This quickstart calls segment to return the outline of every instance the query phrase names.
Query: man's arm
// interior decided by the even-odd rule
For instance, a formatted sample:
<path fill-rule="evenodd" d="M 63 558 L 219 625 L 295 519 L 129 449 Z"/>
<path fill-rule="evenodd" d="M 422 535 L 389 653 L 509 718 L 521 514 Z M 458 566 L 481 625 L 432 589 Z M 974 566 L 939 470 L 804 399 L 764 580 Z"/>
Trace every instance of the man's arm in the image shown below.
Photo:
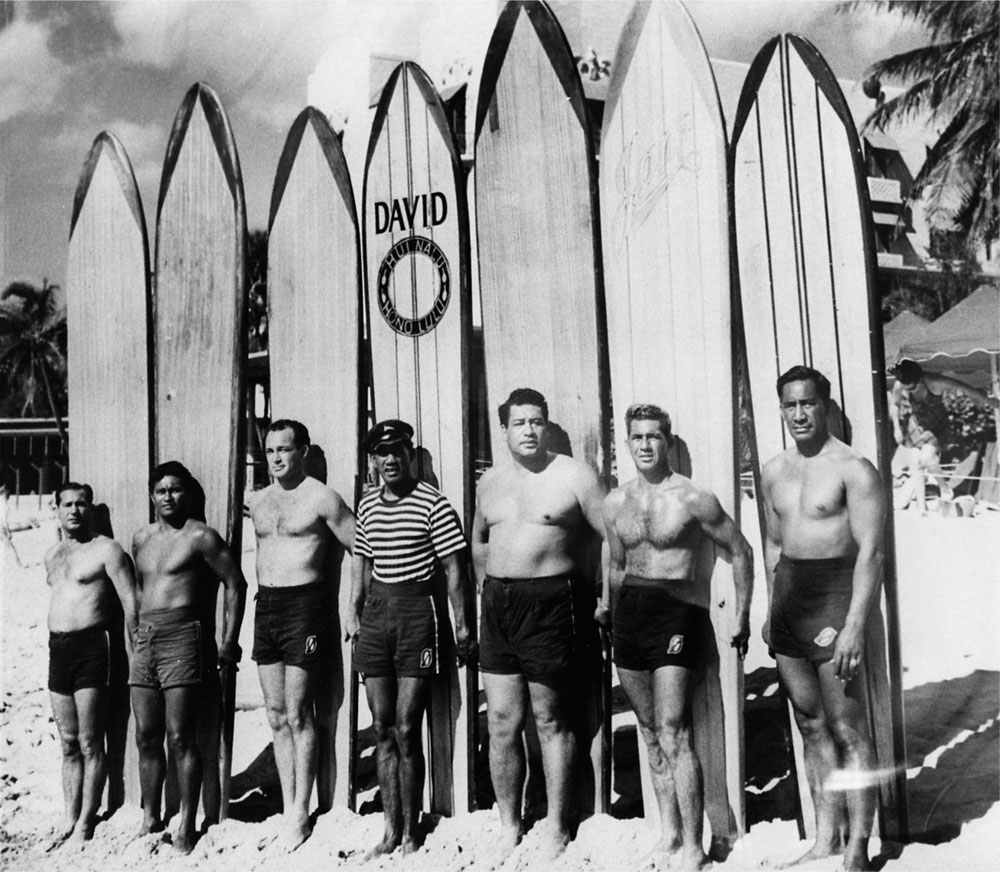
<path fill-rule="evenodd" d="M 886 515 L 886 503 L 881 480 L 873 465 L 865 459 L 851 460 L 846 467 L 845 482 L 848 521 L 853 536 L 858 546 L 858 553 L 853 574 L 853 589 L 851 602 L 843 629 L 837 638 L 832 662 L 835 674 L 843 681 L 848 681 L 855 675 L 863 653 L 866 623 L 872 605 L 878 595 L 884 558 L 884 527 Z"/>
<path fill-rule="evenodd" d="M 690 504 L 694 515 L 703 530 L 715 543 L 728 551 L 732 562 L 736 602 L 737 628 L 731 642 L 741 659 L 746 655 L 750 634 L 749 617 L 753 586 L 753 553 L 751 547 L 733 520 L 724 510 L 714 494 L 698 489 Z"/>
<path fill-rule="evenodd" d="M 602 508 L 602 515 L 605 531 L 605 546 L 602 550 L 603 576 L 601 597 L 595 613 L 595 621 L 607 628 L 611 622 L 611 588 L 619 589 L 624 577 L 626 564 L 626 551 L 615 529 L 615 518 L 623 503 L 619 491 L 614 491 L 604 501 Z"/>
<path fill-rule="evenodd" d="M 472 652 L 469 627 L 467 622 L 465 589 L 467 584 L 465 569 L 466 561 L 464 548 L 443 558 L 441 562 L 446 579 L 448 595 L 454 616 L 454 631 L 459 664 L 464 665 L 470 658 Z"/>
<path fill-rule="evenodd" d="M 234 559 L 227 544 L 216 531 L 205 526 L 198 538 L 200 553 L 212 572 L 218 577 L 224 588 L 224 613 L 222 642 L 219 647 L 218 658 L 221 663 L 240 662 L 241 653 L 238 641 L 245 608 L 247 585 L 239 565 Z"/>
<path fill-rule="evenodd" d="M 354 515 L 339 494 L 333 490 L 327 487 L 323 505 L 323 520 L 335 537 L 347 551 L 353 555 L 356 524 Z"/>
<path fill-rule="evenodd" d="M 900 407 L 903 389 L 900 383 L 897 381 L 889 392 L 889 398 L 888 409 L 893 428 L 894 438 L 897 444 L 902 444 L 904 440 L 900 412 Z"/>
<path fill-rule="evenodd" d="M 481 508 L 479 496 L 477 494 L 476 507 L 470 538 L 473 567 L 476 578 L 476 591 L 481 593 L 487 573 L 489 531 Z"/>
<path fill-rule="evenodd" d="M 761 476 L 761 492 L 757 497 L 763 501 L 765 524 L 763 547 L 764 555 L 765 580 L 768 598 L 768 616 L 765 622 L 763 636 L 765 643 L 770 644 L 769 633 L 770 607 L 772 596 L 775 570 L 782 553 L 780 519 L 774 508 L 772 494 L 774 470 L 773 461 L 765 467 Z"/>
<path fill-rule="evenodd" d="M 108 556 L 105 562 L 105 570 L 115 589 L 123 608 L 126 631 L 133 650 L 138 622 L 138 599 L 137 601 L 135 575 L 132 561 L 117 542 L 111 541 Z"/>
<path fill-rule="evenodd" d="M 351 590 L 345 618 L 345 626 L 344 641 L 348 642 L 353 640 L 358 634 L 366 589 L 368 588 L 372 573 L 372 560 L 355 550 L 352 561 Z"/>

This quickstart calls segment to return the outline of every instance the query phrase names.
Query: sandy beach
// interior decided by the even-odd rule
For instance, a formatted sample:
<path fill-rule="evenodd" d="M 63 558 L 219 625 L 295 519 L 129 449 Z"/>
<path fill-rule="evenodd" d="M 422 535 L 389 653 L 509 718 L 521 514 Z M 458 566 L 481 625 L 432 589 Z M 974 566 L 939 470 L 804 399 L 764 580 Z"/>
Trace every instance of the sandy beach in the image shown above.
<path fill-rule="evenodd" d="M 77 852 L 66 846 L 45 852 L 53 826 L 61 819 L 60 750 L 47 692 L 47 590 L 41 558 L 56 538 L 55 522 L 34 499 L 26 499 L 10 518 L 14 527 L 37 524 L 12 533 L 18 560 L 5 549 L 0 586 L 2 685 L 0 708 L 0 870 L 160 870 L 197 868 L 227 870 L 315 870 L 346 867 L 411 870 L 484 870 L 500 827 L 495 809 L 430 822 L 424 847 L 407 858 L 397 855 L 364 865 L 362 856 L 381 834 L 382 816 L 337 809 L 318 818 L 312 837 L 293 855 L 277 854 L 266 842 L 277 821 L 272 767 L 266 764 L 271 739 L 252 662 L 245 660 L 238 685 L 232 818 L 208 831 L 188 857 L 180 856 L 160 835 L 134 840 L 141 813 L 129 805 L 98 825 L 94 839 Z M 911 830 L 917 841 L 904 846 L 871 842 L 876 867 L 891 870 L 1000 870 L 1000 612 L 1000 513 L 991 512 L 972 518 L 948 518 L 905 511 L 896 514 Z M 808 846 L 798 840 L 783 764 L 765 738 L 774 731 L 774 665 L 758 636 L 766 605 L 761 572 L 753 609 L 754 637 L 746 664 L 747 688 L 759 694 L 747 714 L 748 833 L 718 870 L 766 869 L 797 856 Z M 615 716 L 616 761 L 613 816 L 599 815 L 584 821 L 565 854 L 554 862 L 540 860 L 532 832 L 500 869 L 639 870 L 656 837 L 653 825 L 635 816 L 641 805 L 634 753 L 635 727 L 618 695 Z M 744 505 L 745 527 L 760 560 L 753 504 Z M 252 532 L 242 560 L 253 592 Z M 818 870 L 838 869 L 838 857 L 799 867 Z M 251 611 L 244 627 L 244 650 L 249 650 Z"/>

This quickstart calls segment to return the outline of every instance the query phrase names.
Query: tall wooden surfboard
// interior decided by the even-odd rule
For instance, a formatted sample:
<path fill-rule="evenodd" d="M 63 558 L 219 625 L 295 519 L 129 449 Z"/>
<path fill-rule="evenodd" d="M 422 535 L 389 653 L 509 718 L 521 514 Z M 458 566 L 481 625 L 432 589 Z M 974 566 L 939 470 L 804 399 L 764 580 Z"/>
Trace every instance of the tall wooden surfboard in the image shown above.
<path fill-rule="evenodd" d="M 442 490 L 469 530 L 470 514 L 471 468 L 468 365 L 471 336 L 468 209 L 461 158 L 440 99 L 428 77 L 416 64 L 401 63 L 388 78 L 375 114 L 367 153 L 364 190 L 365 269 L 367 278 L 366 319 L 371 352 L 373 419 L 401 418 L 414 426 L 419 477 Z M 464 806 L 469 790 L 465 757 L 469 754 L 467 722 L 459 717 L 461 706 L 460 682 L 468 688 L 475 678 L 456 672 L 453 653 L 448 652 L 446 669 L 433 683 L 428 722 L 430 737 L 430 808 L 435 813 L 450 814 Z M 448 615 L 446 599 L 442 596 L 438 613 Z"/>
<path fill-rule="evenodd" d="M 606 378 L 602 368 L 604 319 L 595 159 L 580 76 L 564 33 L 550 8 L 542 2 L 507 2 L 499 16 L 484 63 L 477 104 L 475 181 L 478 245 L 487 402 L 495 462 L 507 453 L 495 411 L 513 389 L 532 386 L 548 398 L 552 447 L 590 464 L 604 481 L 608 482 Z M 600 786 L 609 764 L 599 732 L 591 741 L 591 758 L 595 773 L 594 809 L 605 812 L 609 796 Z M 602 679 L 596 676 L 586 708 L 600 719 Z"/>
<path fill-rule="evenodd" d="M 130 555 L 133 534 L 150 520 L 150 505 L 147 488 L 151 454 L 150 361 L 148 342 L 150 330 L 149 255 L 143 207 L 129 159 L 119 139 L 103 131 L 94 141 L 84 165 L 74 203 L 71 221 L 66 289 L 67 302 L 69 419 L 72 423 L 69 451 L 71 479 L 92 485 L 97 503 L 107 505 L 113 536 Z M 109 804 L 115 804 L 122 789 L 131 802 L 139 803 L 138 762 L 134 739 L 127 741 L 124 732 L 129 715 L 128 687 L 112 709 L 113 731 L 109 729 Z M 114 333 L 114 341 L 108 341 L 109 330 Z"/>
<path fill-rule="evenodd" d="M 725 128 L 713 73 L 695 24 L 679 1 L 636 2 L 619 41 L 604 117 L 601 164 L 602 223 L 610 367 L 619 483 L 636 477 L 626 445 L 624 414 L 630 403 L 645 402 L 660 404 L 671 416 L 676 447 L 674 468 L 715 493 L 727 513 L 738 520 L 738 484 L 735 466 L 735 395 L 733 382 Z M 694 732 L 705 783 L 705 805 L 716 855 L 744 829 L 743 668 L 731 639 L 738 621 L 731 565 L 722 551 L 707 541 L 698 564 L 714 635 L 706 640 L 708 668 L 696 687 Z M 644 801 L 646 817 L 656 818 L 657 806 L 644 764 Z"/>
<path fill-rule="evenodd" d="M 207 523 L 227 540 L 237 562 L 241 554 L 242 509 L 246 445 L 244 380 L 246 352 L 246 291 L 245 276 L 246 212 L 240 167 L 232 130 L 217 94 L 200 82 L 188 90 L 175 119 L 168 143 L 159 196 L 156 233 L 154 324 L 154 370 L 155 462 L 180 459 L 205 489 Z M 218 804 L 226 814 L 230 773 L 212 749 L 205 749 L 203 801 L 208 818 Z M 215 633 L 222 639 L 223 595 L 219 592 Z M 222 718 L 232 724 L 232 697 L 229 693 L 229 709 Z M 215 711 L 218 703 L 207 704 L 207 710 Z M 214 744 L 220 744 L 217 729 Z"/>
<path fill-rule="evenodd" d="M 734 190 L 740 295 L 755 436 L 755 473 L 758 480 L 761 465 L 787 447 L 774 389 L 778 374 L 802 362 L 829 376 L 837 412 L 830 429 L 873 461 L 881 472 L 891 508 L 890 438 L 871 213 L 860 143 L 850 111 L 831 70 L 810 42 L 788 34 L 765 44 L 748 72 L 735 118 L 730 159 Z M 864 683 L 880 775 L 879 829 L 883 839 L 904 839 L 907 831 L 905 749 L 892 512 L 887 518 L 882 603 L 869 617 Z M 805 824 L 813 826 L 811 798 L 800 777 Z"/>
<path fill-rule="evenodd" d="M 313 463 L 323 458 L 326 484 L 338 492 L 349 506 L 355 506 L 358 488 L 360 303 L 360 238 L 352 184 L 340 141 L 323 114 L 311 106 L 301 112 L 290 129 L 278 167 L 271 202 L 268 247 L 268 322 L 272 421 L 284 418 L 300 420 L 310 431 L 309 473 L 322 477 L 324 471 Z M 350 555 L 333 568 L 337 634 L 332 661 L 316 703 L 319 726 L 320 760 L 316 787 L 321 810 L 347 804 L 349 722 L 342 707 L 351 679 L 350 649 L 341 649 L 339 627 L 350 596 Z"/>

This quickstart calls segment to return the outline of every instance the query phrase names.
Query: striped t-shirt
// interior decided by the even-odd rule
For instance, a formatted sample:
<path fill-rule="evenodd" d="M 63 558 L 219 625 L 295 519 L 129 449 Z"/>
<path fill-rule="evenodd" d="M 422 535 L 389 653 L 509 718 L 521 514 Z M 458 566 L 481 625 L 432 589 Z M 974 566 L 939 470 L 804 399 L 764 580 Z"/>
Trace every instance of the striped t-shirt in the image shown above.
<path fill-rule="evenodd" d="M 355 546 L 355 552 L 371 560 L 373 564 L 373 578 L 384 583 L 421 582 L 430 580 L 434 575 L 438 561 L 462 549 L 466 544 L 458 517 L 447 499 L 436 489 L 424 482 L 418 482 L 413 490 L 399 501 L 385 501 L 382 487 L 363 497 L 358 507 Z"/>

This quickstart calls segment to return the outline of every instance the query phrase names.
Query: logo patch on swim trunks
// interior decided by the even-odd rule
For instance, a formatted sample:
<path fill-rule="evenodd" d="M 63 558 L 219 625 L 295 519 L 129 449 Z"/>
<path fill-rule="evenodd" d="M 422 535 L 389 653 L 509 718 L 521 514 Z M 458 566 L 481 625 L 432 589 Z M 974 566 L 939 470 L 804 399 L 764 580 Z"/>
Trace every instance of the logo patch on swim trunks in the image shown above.
<path fill-rule="evenodd" d="M 419 665 L 420 663 L 420 668 L 425 669 L 431 667 L 434 661 L 434 654 L 432 648 L 426 648 L 421 651 Z"/>
<path fill-rule="evenodd" d="M 318 641 L 316 635 L 311 635 L 306 638 L 304 650 L 306 656 L 311 656 L 318 650 Z"/>
<path fill-rule="evenodd" d="M 668 655 L 675 655 L 680 654 L 683 649 L 684 643 L 684 635 L 678 634 L 671 638 L 668 648 Z"/>
<path fill-rule="evenodd" d="M 818 646 L 823 647 L 827 647 L 833 643 L 839 633 L 831 627 L 826 627 L 820 632 L 814 640 L 814 643 Z"/>

